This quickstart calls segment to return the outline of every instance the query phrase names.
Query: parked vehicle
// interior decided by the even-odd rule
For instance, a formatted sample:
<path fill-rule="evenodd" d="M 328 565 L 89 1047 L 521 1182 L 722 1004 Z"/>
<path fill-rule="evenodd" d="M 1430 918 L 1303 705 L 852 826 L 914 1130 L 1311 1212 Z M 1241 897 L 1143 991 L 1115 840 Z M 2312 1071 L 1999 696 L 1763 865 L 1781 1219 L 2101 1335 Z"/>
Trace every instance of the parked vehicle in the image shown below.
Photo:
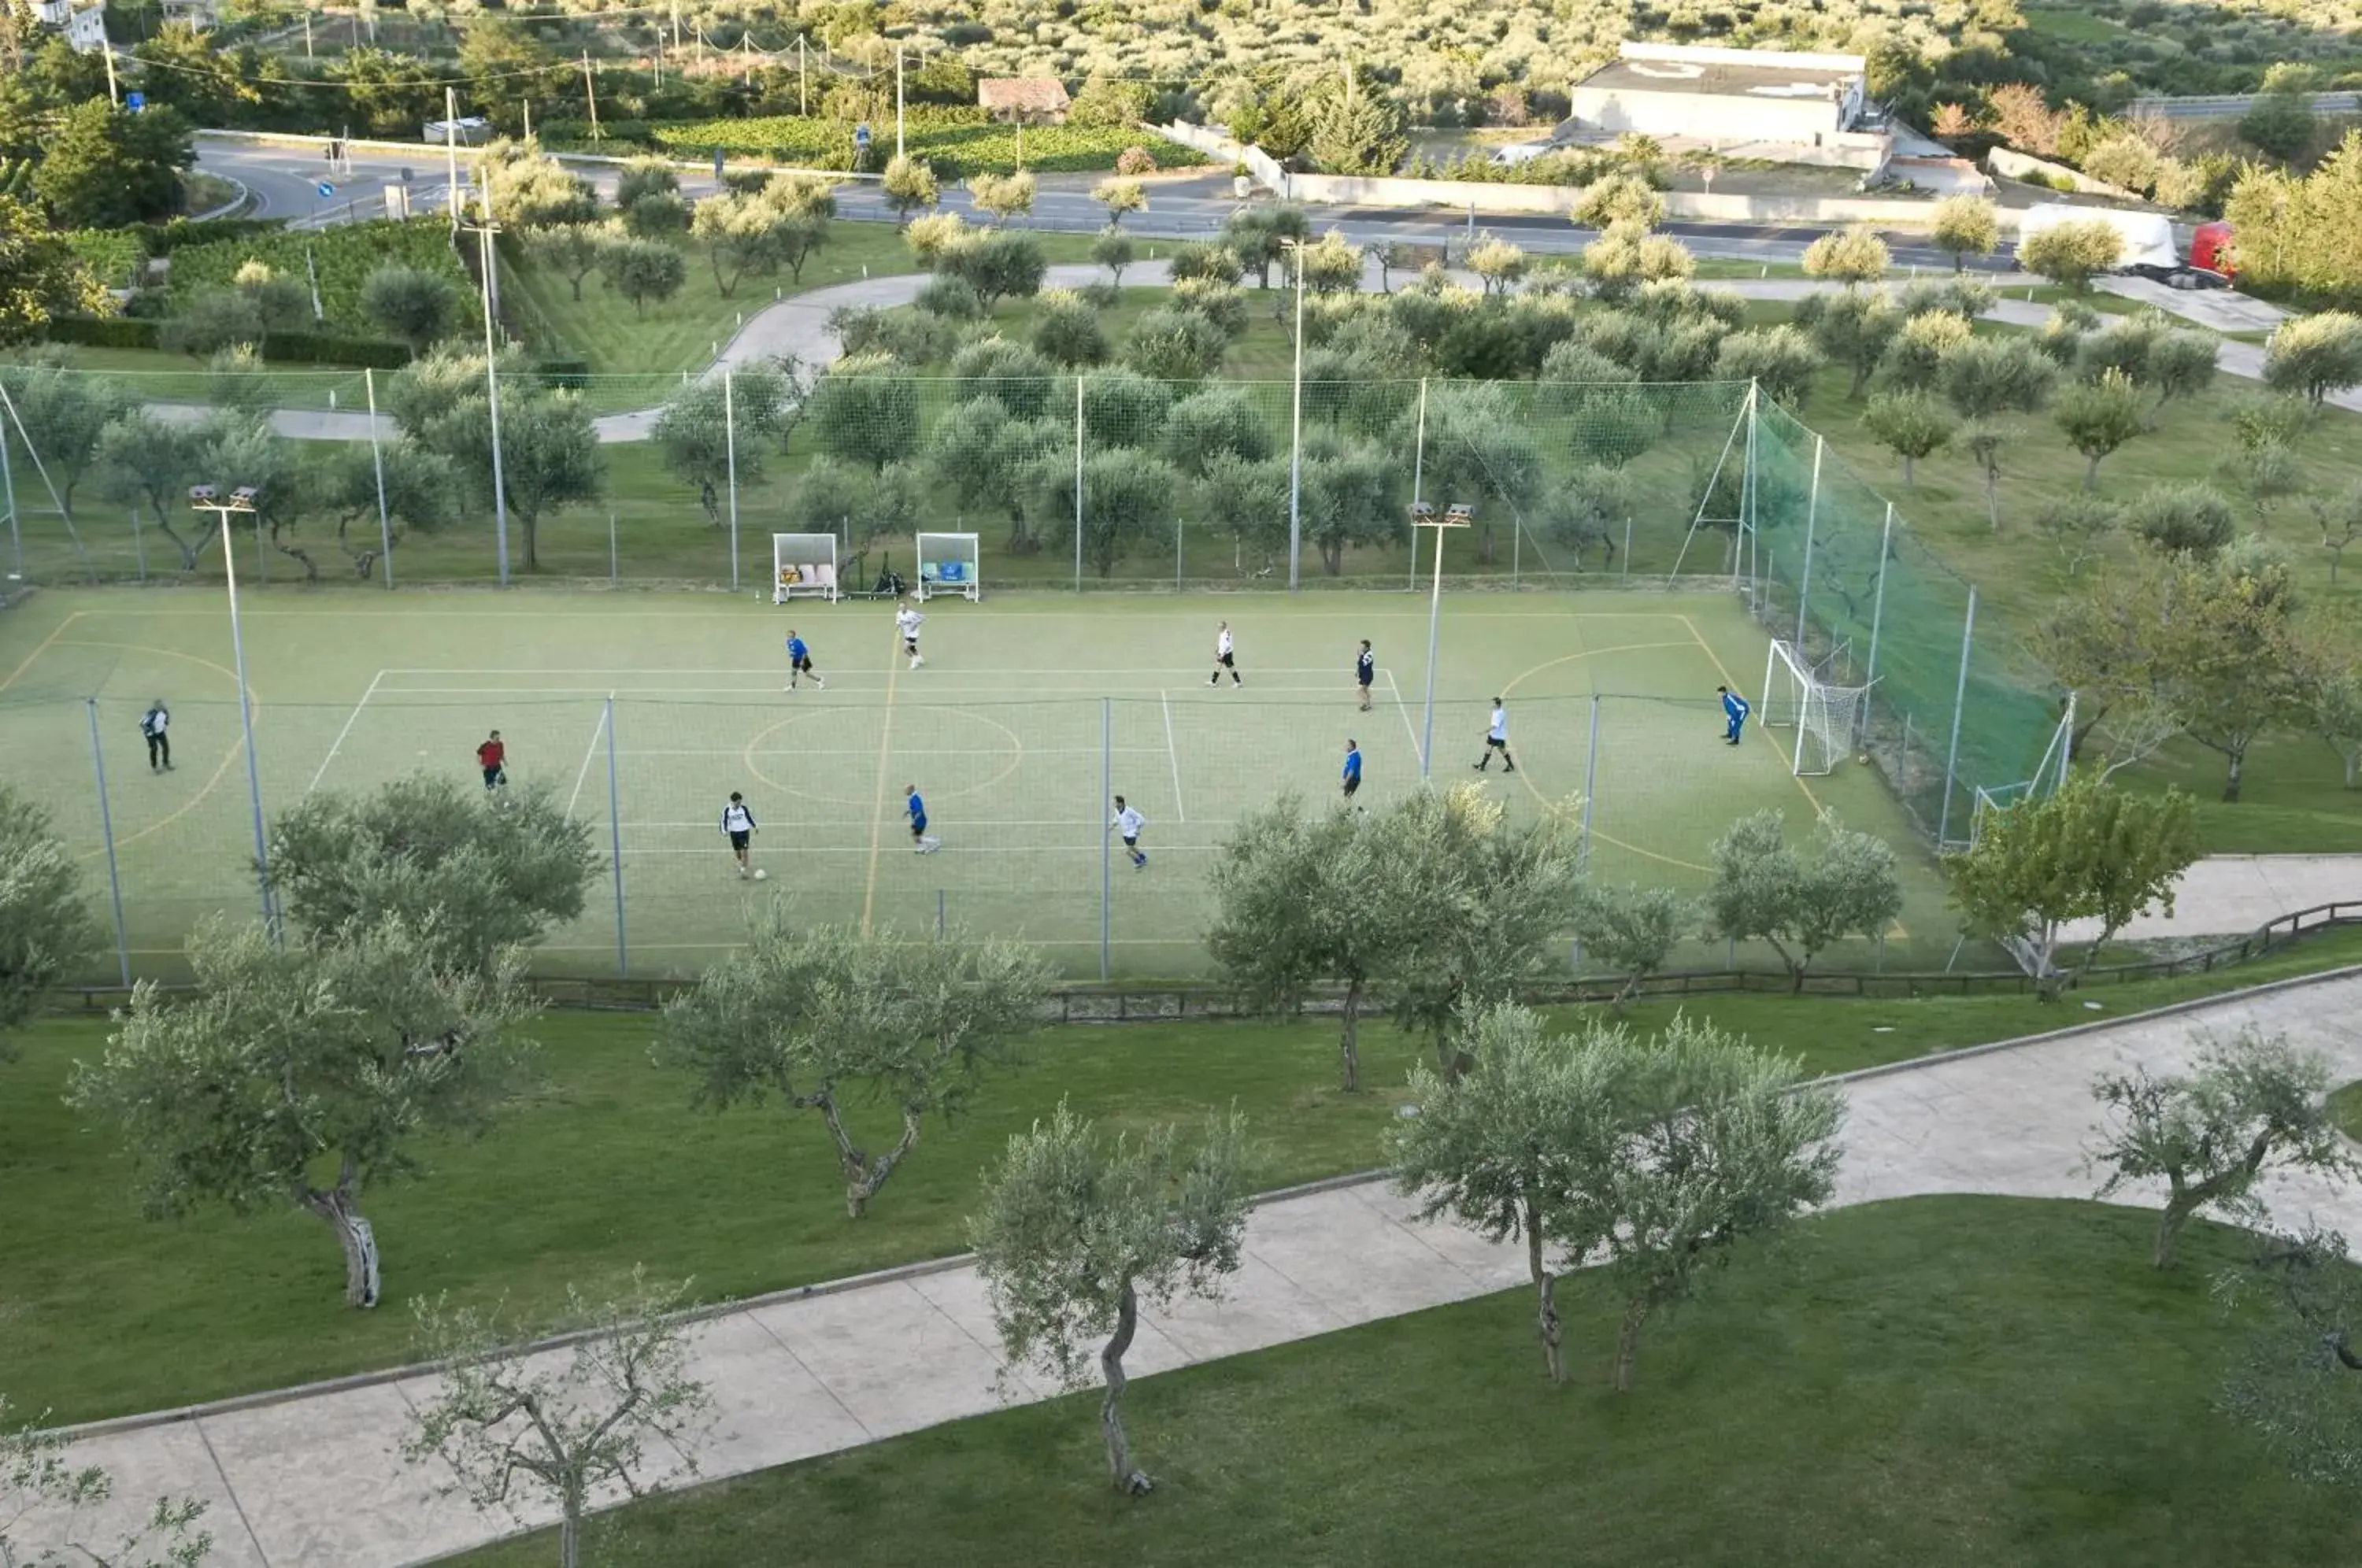
<path fill-rule="evenodd" d="M 491 128 L 485 117 L 469 116 L 451 121 L 435 121 L 425 123 L 423 133 L 423 141 L 435 147 L 454 143 L 463 146 L 480 146 L 491 140 Z"/>
<path fill-rule="evenodd" d="M 2228 287 L 2235 276 L 2231 225 L 2216 221 L 2196 226 L 2186 253 L 2177 242 L 2172 223 L 2165 214 L 2064 204 L 2036 204 L 2024 215 L 2019 233 L 2019 245 L 2037 233 L 2070 223 L 2102 223 L 2118 232 L 2123 247 L 2114 272 L 2146 278 L 2180 289 Z"/>

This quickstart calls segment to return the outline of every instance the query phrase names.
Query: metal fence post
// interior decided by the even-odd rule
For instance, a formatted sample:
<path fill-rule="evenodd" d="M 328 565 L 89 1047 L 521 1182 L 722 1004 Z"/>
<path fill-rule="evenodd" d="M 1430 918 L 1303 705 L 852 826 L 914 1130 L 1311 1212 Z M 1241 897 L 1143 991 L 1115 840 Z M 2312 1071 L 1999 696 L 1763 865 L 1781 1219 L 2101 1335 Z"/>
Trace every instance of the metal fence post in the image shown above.
<path fill-rule="evenodd" d="M 86 697 L 85 701 L 102 829 L 105 851 L 121 983 L 127 988 L 132 984 L 116 844 L 112 831 L 111 813 L 95 700 Z"/>
<path fill-rule="evenodd" d="M 734 376 L 726 369 L 723 376 L 726 456 L 729 496 L 731 587 L 734 593 L 740 589 L 740 553 L 738 485 L 735 458 Z"/>
<path fill-rule="evenodd" d="M 1883 601 L 1892 550 L 1892 537 L 1894 520 L 1894 507 L 1890 501 L 1886 505 L 1880 550 L 1880 558 L 1873 599 L 1873 610 L 1865 676 L 1865 693 L 1858 713 L 1860 735 L 1867 737 L 1871 705 L 1874 701 L 1882 620 Z"/>
<path fill-rule="evenodd" d="M 364 375 L 378 513 L 381 528 L 381 559 L 386 589 L 391 591 L 395 586 L 391 544 L 390 525 L 373 381 L 373 370 L 365 367 Z"/>
<path fill-rule="evenodd" d="M 616 515 L 611 511 L 609 522 L 610 562 L 610 574 L 611 587 L 619 583 L 619 566 Z"/>
<path fill-rule="evenodd" d="M 1592 697 L 1584 790 L 1578 851 L 1578 875 L 1586 874 L 1595 794 L 1596 764 L 1601 725 L 1602 696 L 1595 691 Z"/>
<path fill-rule="evenodd" d="M 616 921 L 616 948 L 619 975 L 628 976 L 624 867 L 620 836 L 620 797 L 618 778 L 616 731 L 614 722 L 614 698 L 612 691 L 606 700 L 603 719 L 607 741 L 607 757 L 610 790 L 611 851 Z"/>
<path fill-rule="evenodd" d="M 1184 565 L 1184 548 L 1183 520 L 1176 514 L 1175 532 L 1175 582 L 1176 593 L 1183 589 L 1185 573 Z"/>
<path fill-rule="evenodd" d="M 1423 499 L 1423 459 L 1428 390 L 1428 380 L 1422 376 L 1418 383 L 1415 433 L 1413 490 L 1411 498 L 1414 505 Z M 1418 579 L 1417 543 L 1419 529 L 1414 520 L 1410 525 L 1409 572 L 1407 587 L 1415 593 Z"/>
<path fill-rule="evenodd" d="M 1112 834 L 1102 833 L 1099 968 L 1099 977 L 1104 981 L 1110 976 Z M 1111 701 L 1102 696 L 1102 759 L 1101 790 L 1093 812 L 1102 811 L 1111 797 Z"/>
<path fill-rule="evenodd" d="M 1076 377 L 1075 457 L 1075 537 L 1074 568 L 1076 591 L 1079 594 L 1082 589 L 1082 575 L 1084 532 L 1084 399 L 1085 377 L 1078 373 Z"/>
<path fill-rule="evenodd" d="M 144 584 L 147 580 L 144 548 L 144 537 L 140 525 L 138 508 L 135 505 L 128 512 L 135 549 L 135 563 L 138 580 Z"/>
<path fill-rule="evenodd" d="M 25 569 L 20 524 L 13 481 L 13 471 L 8 452 L 8 427 L 6 420 L 0 420 L 0 502 L 6 504 L 12 547 L 14 574 L 21 582 Z"/>
<path fill-rule="evenodd" d="M 1808 497 L 1806 521 L 1807 525 L 1799 586 L 1799 601 L 1794 643 L 1801 654 L 1805 650 L 1805 635 L 1815 549 L 1821 471 L 1826 442 L 1825 437 L 1816 434 L 1815 453 Z"/>
<path fill-rule="evenodd" d="M 1955 708 L 1948 750 L 1937 836 L 1939 849 L 1948 842 L 1948 818 L 1956 778 L 1957 761 L 1965 699 L 1965 690 L 1972 646 L 1978 591 L 1972 584 L 1970 588 L 1964 624 L 1962 646 L 1956 688 Z"/>

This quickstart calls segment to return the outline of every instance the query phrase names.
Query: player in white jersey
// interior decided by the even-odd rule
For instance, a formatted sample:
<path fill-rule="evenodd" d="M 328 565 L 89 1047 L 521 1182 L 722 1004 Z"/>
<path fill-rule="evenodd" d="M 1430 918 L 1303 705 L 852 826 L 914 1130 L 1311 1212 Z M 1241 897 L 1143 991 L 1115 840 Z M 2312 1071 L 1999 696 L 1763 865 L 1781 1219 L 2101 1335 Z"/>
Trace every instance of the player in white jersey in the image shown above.
<path fill-rule="evenodd" d="M 1491 756 L 1496 751 L 1504 757 L 1505 772 L 1515 773 L 1516 767 L 1507 744 L 1507 717 L 1503 699 L 1496 696 L 1487 730 L 1485 748 L 1473 767 L 1478 771 L 1485 771 Z"/>
<path fill-rule="evenodd" d="M 1209 685 L 1218 685 L 1221 675 L 1227 669 L 1231 674 L 1235 685 L 1242 686 L 1242 680 L 1235 663 L 1233 637 L 1226 621 L 1219 623 L 1213 671 L 1209 679 Z"/>
<path fill-rule="evenodd" d="M 906 602 L 896 613 L 896 623 L 909 662 L 909 668 L 913 670 L 924 665 L 924 660 L 920 652 L 919 636 L 924 616 Z"/>
<path fill-rule="evenodd" d="M 1123 796 L 1118 795 L 1113 798 L 1114 812 L 1109 824 L 1111 830 L 1120 832 L 1125 849 L 1136 869 L 1144 869 L 1149 858 L 1139 847 L 1138 841 L 1146 821 L 1136 809 L 1129 807 Z"/>
<path fill-rule="evenodd" d="M 734 790 L 721 815 L 720 831 L 728 840 L 737 863 L 738 874 L 743 879 L 750 876 L 749 844 L 757 825 L 741 793 Z"/>

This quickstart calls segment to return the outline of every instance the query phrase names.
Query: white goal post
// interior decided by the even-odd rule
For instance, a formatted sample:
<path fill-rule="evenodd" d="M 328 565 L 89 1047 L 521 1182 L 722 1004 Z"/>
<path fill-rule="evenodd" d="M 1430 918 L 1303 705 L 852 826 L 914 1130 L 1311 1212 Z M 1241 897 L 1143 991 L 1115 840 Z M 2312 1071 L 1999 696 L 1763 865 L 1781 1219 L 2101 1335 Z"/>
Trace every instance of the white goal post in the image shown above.
<path fill-rule="evenodd" d="M 1767 730 L 1793 728 L 1796 733 L 1791 757 L 1793 774 L 1799 776 L 1827 775 L 1851 749 L 1858 733 L 1868 686 L 1843 686 L 1822 680 L 1793 644 L 1776 639 L 1772 643 L 1762 690 L 1760 722 Z"/>
<path fill-rule="evenodd" d="M 977 534 L 919 532 L 915 537 L 918 569 L 915 597 L 921 601 L 949 594 L 974 602 L 980 599 L 980 564 Z"/>
<path fill-rule="evenodd" d="M 821 598 L 833 602 L 839 595 L 837 541 L 834 534 L 774 533 L 773 604 L 781 604 L 797 598 Z"/>

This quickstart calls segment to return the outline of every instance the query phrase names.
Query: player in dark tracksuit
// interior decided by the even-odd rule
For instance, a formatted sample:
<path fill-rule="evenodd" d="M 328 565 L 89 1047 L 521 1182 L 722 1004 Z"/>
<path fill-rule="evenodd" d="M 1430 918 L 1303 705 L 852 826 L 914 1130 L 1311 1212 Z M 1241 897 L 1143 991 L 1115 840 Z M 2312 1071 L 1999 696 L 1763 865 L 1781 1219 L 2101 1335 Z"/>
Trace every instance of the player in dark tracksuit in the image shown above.
<path fill-rule="evenodd" d="M 1355 661 L 1355 679 L 1359 695 L 1361 711 L 1368 712 L 1372 706 L 1372 690 L 1374 674 L 1374 658 L 1371 641 L 1363 639 Z"/>

